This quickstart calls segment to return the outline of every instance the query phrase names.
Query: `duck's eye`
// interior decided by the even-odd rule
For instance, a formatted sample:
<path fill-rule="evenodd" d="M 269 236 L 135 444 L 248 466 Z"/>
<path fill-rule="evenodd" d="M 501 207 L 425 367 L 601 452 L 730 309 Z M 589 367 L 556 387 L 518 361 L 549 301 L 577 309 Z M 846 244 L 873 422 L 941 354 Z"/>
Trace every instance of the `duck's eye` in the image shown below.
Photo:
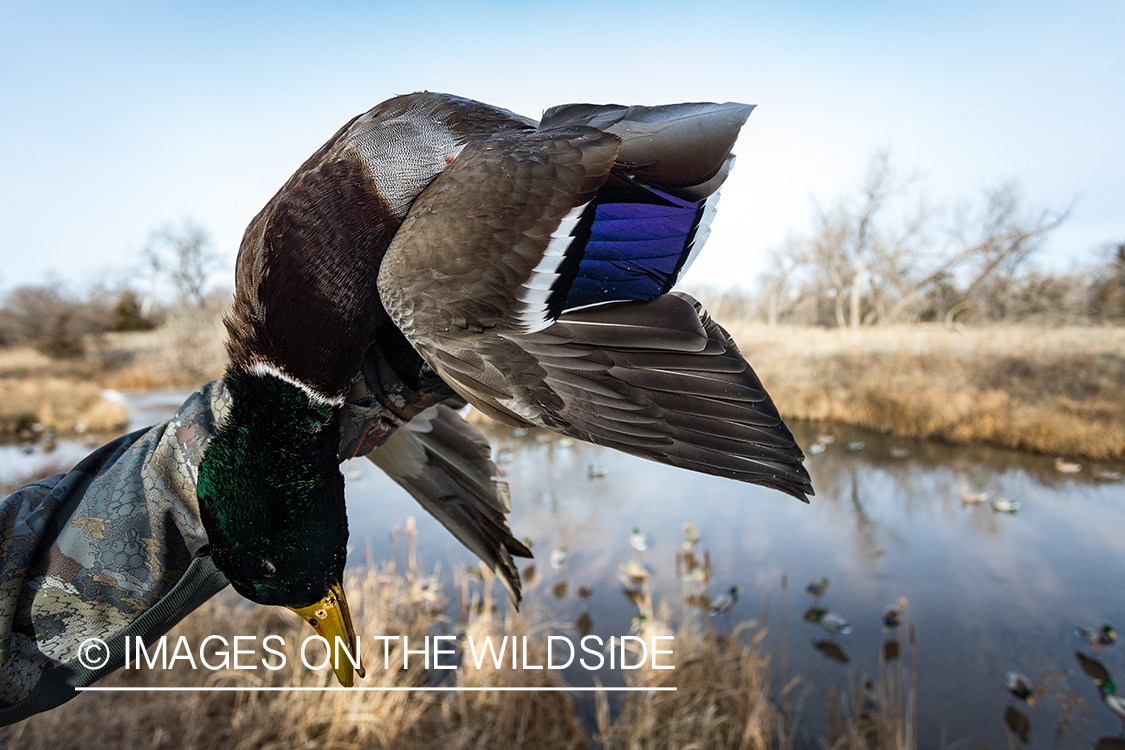
<path fill-rule="evenodd" d="M 270 560 L 262 559 L 259 564 L 259 572 L 262 577 L 269 578 L 273 576 L 276 572 L 276 567 Z"/>

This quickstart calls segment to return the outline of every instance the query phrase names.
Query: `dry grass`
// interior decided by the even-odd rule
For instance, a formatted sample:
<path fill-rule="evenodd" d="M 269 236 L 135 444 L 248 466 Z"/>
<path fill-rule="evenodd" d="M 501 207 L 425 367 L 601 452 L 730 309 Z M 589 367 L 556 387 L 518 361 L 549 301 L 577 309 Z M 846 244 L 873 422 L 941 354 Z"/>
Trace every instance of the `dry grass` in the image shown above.
<path fill-rule="evenodd" d="M 664 610 L 655 613 L 647 586 L 637 602 L 641 614 L 634 632 L 644 638 L 675 633 L 674 654 L 660 658 L 675 670 L 639 669 L 628 678 L 632 685 L 677 687 L 675 692 L 631 692 L 613 712 L 604 694 L 599 696 L 596 734 L 589 735 L 573 698 L 566 692 L 394 692 L 86 693 L 57 709 L 0 730 L 0 746 L 47 750 L 120 748 L 391 748 L 438 750 L 470 750 L 474 748 L 689 750 L 693 748 L 789 748 L 795 745 L 803 696 L 795 679 L 775 693 L 770 686 L 770 656 L 761 646 L 766 631 L 753 623 L 738 624 L 721 633 L 688 621 L 674 631 Z M 482 565 L 485 585 L 475 593 L 463 578 L 454 584 L 463 593 L 456 605 L 448 604 L 435 576 L 418 574 L 411 523 L 405 534 L 410 546 L 403 572 L 392 562 L 350 574 L 347 584 L 359 634 L 406 635 L 415 649 L 425 635 L 446 634 L 481 637 L 528 636 L 530 664 L 545 664 L 547 636 L 560 632 L 533 604 L 518 615 L 505 603 L 494 605 L 492 580 Z M 287 664 L 280 670 L 194 670 L 182 664 L 170 670 L 121 670 L 99 683 L 108 686 L 323 686 L 335 684 L 331 673 L 300 668 L 295 646 L 312 631 L 296 617 L 280 608 L 252 606 L 228 590 L 190 615 L 168 635 L 169 651 L 181 635 L 196 647 L 209 635 L 233 636 L 278 634 L 286 641 Z M 478 670 L 467 653 L 455 673 L 424 669 L 420 658 L 412 656 L 409 670 L 396 668 L 403 660 L 402 641 L 394 642 L 386 670 L 380 653 L 365 652 L 367 675 L 361 686 L 425 686 L 447 679 L 460 686 L 564 686 L 559 671 L 511 669 L 507 662 L 498 670 L 487 658 Z M 881 711 L 877 732 L 867 728 L 871 711 L 843 708 L 837 735 L 820 743 L 835 748 L 880 748 L 910 750 L 907 712 Z"/>
<path fill-rule="evenodd" d="M 127 424 L 127 413 L 120 404 L 103 396 L 103 388 L 126 390 L 177 387 L 196 387 L 221 375 L 225 366 L 221 320 L 213 311 L 185 311 L 173 317 L 160 329 L 148 332 L 106 335 L 87 342 L 87 353 L 80 358 L 53 360 L 30 348 L 0 349 L 0 435 L 28 439 L 47 432 L 112 434 L 120 432 Z"/>
<path fill-rule="evenodd" d="M 877 327 L 856 331 L 803 327 L 771 327 L 735 320 L 725 322 L 787 418 L 855 424 L 905 437 L 931 438 L 956 443 L 984 443 L 1049 454 L 1101 460 L 1125 458 L 1125 328 L 997 326 L 955 330 L 936 325 Z M 28 350 L 0 350 L 0 434 L 11 434 L 37 420 L 65 433 L 83 421 L 90 430 L 107 431 L 121 415 L 114 405 L 98 404 L 97 387 L 125 389 L 196 386 L 221 375 L 225 365 L 224 332 L 217 311 L 182 311 L 156 332 L 110 335 L 89 343 L 84 359 L 56 362 Z"/>
<path fill-rule="evenodd" d="M 17 435 L 26 439 L 52 430 L 65 433 L 84 432 L 106 433 L 120 430 L 126 425 L 128 416 L 125 408 L 120 404 L 103 397 L 101 388 L 87 381 L 54 377 L 44 377 L 32 379 L 0 378 L 0 434 Z"/>
<path fill-rule="evenodd" d="M 955 443 L 984 443 L 1054 455 L 1106 459 L 1125 459 L 1125 328 L 1034 328 L 1014 326 L 953 330 L 938 326 L 902 326 L 848 331 L 735 323 L 729 329 L 786 417 L 853 424 L 906 437 L 930 438 Z"/>

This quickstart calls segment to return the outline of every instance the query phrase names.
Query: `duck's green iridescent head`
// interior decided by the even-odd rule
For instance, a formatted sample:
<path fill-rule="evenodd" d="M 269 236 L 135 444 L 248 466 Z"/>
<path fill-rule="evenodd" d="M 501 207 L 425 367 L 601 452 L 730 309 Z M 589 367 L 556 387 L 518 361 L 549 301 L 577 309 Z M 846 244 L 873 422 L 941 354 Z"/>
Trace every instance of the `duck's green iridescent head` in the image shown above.
<path fill-rule="evenodd" d="M 233 401 L 230 416 L 206 449 L 198 475 L 198 496 L 215 563 L 225 573 L 240 594 L 261 604 L 304 606 L 319 600 L 329 583 L 341 580 L 348 534 L 343 479 L 336 462 L 339 437 L 337 409 L 312 403 L 302 389 L 271 375 L 248 374 L 230 370 L 225 381 Z"/>
<path fill-rule="evenodd" d="M 348 534 L 343 477 L 338 469 L 339 408 L 313 403 L 302 389 L 271 374 L 249 374 L 231 367 L 224 380 L 233 400 L 230 415 L 207 447 L 199 469 L 198 492 L 202 520 L 209 539 L 213 561 L 240 594 L 257 603 L 284 606 L 295 610 L 332 643 L 336 634 L 351 642 L 354 654 L 355 638 L 341 586 Z M 351 669 L 336 671 L 343 684 L 351 685 Z"/>

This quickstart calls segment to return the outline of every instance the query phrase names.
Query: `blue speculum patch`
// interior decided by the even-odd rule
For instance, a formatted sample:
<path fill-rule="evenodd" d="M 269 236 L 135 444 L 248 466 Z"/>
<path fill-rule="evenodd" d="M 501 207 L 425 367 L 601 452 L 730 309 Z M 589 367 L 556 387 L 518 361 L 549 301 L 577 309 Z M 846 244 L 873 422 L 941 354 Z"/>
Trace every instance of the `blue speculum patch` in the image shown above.
<path fill-rule="evenodd" d="M 585 211 L 572 233 L 574 238 L 567 250 L 548 304 L 549 314 L 555 317 L 566 310 L 602 302 L 649 299 L 669 290 L 676 281 L 691 251 L 704 209 L 704 202 L 686 200 L 653 188 L 631 187 L 604 189 Z"/>

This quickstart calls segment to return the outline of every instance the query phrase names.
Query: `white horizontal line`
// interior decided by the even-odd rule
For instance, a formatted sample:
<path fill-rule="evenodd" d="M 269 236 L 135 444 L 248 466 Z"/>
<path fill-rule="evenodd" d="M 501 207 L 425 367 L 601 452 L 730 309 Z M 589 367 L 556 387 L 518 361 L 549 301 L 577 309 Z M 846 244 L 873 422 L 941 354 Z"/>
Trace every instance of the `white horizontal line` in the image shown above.
<path fill-rule="evenodd" d="M 121 692 L 316 692 L 335 691 L 358 692 L 376 691 L 387 692 L 624 692 L 677 691 L 676 687 L 442 687 L 306 687 L 302 686 L 286 687 L 223 686 L 215 687 L 109 687 L 91 686 L 89 687 L 76 687 L 75 691 Z"/>

